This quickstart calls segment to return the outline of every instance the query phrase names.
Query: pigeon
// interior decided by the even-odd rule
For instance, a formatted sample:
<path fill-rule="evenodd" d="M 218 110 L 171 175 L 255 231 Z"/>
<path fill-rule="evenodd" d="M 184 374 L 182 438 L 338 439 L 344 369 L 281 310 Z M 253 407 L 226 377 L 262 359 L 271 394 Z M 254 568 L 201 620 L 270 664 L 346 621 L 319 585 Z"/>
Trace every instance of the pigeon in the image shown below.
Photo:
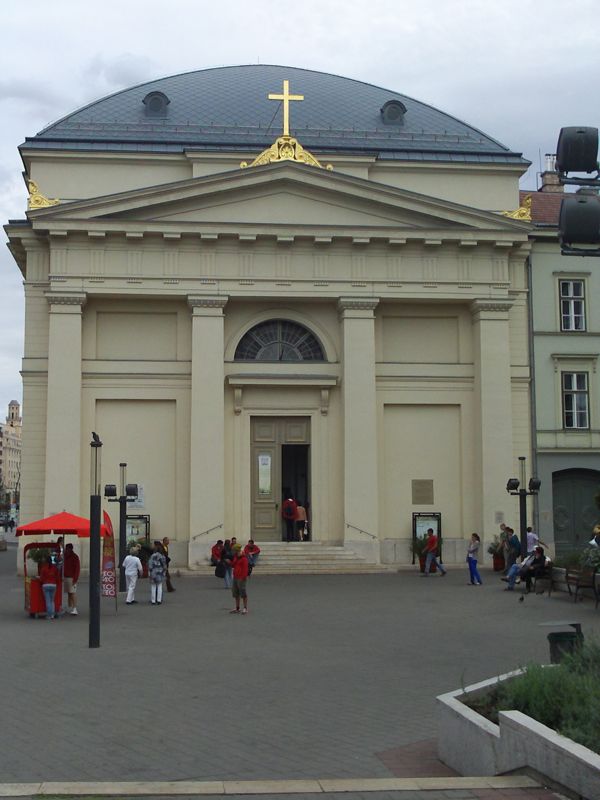
<path fill-rule="evenodd" d="M 522 594 L 519 599 L 519 602 L 524 602 L 524 597 Z"/>

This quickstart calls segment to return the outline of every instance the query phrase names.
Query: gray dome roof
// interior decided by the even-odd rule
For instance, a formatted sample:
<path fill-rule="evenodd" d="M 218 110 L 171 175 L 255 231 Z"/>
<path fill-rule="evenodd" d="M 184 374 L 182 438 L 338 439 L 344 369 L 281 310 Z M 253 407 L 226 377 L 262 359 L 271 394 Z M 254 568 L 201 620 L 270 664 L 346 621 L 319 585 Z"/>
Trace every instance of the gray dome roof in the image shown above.
<path fill-rule="evenodd" d="M 175 152 L 185 149 L 254 151 L 268 146 L 282 131 L 282 104 L 267 99 L 269 93 L 281 93 L 283 79 L 289 80 L 291 93 L 304 95 L 304 101 L 290 103 L 290 132 L 306 147 L 321 153 L 367 153 L 393 159 L 499 162 L 525 163 L 521 157 L 482 132 L 424 103 L 377 86 L 330 74 L 284 66 L 246 65 L 201 70 L 163 78 L 126 89 L 83 107 L 47 127 L 24 144 L 23 148 Z M 398 101 L 407 109 L 399 124 L 385 124 L 380 110 L 388 101 Z M 162 116 L 152 116 L 143 100 L 152 92 L 161 92 L 169 101 Z"/>

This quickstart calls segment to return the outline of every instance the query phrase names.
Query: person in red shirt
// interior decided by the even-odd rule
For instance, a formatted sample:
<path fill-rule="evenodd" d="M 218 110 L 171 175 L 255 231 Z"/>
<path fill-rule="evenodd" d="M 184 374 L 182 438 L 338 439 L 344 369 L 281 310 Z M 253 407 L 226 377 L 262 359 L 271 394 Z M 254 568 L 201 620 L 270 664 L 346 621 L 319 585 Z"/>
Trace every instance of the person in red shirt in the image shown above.
<path fill-rule="evenodd" d="M 248 614 L 248 605 L 247 590 L 246 586 L 249 573 L 249 567 L 248 558 L 245 554 L 241 552 L 241 545 L 236 543 L 233 549 L 233 573 L 232 594 L 235 600 L 236 606 L 230 613 L 240 613 L 240 597 L 243 602 L 242 614 Z"/>
<path fill-rule="evenodd" d="M 295 540 L 295 523 L 297 515 L 297 503 L 291 494 L 287 493 L 282 504 L 281 514 L 286 524 L 286 541 L 290 542 Z"/>
<path fill-rule="evenodd" d="M 80 559 L 74 551 L 74 547 L 72 543 L 68 543 L 65 547 L 63 568 L 64 582 L 67 595 L 68 609 L 68 613 L 72 615 L 78 615 L 76 604 L 77 597 L 76 595 L 77 583 L 80 573 Z"/>
<path fill-rule="evenodd" d="M 46 618 L 53 621 L 57 616 L 56 612 L 55 599 L 56 591 L 60 578 L 60 573 L 58 568 L 50 560 L 46 558 L 42 563 L 39 576 L 46 605 Z"/>
<path fill-rule="evenodd" d="M 256 562 L 261 551 L 259 547 L 255 544 L 254 540 L 250 539 L 245 547 L 244 546 L 243 554 L 247 556 L 249 564 L 251 567 L 255 566 Z"/>
<path fill-rule="evenodd" d="M 446 575 L 446 571 L 442 565 L 437 559 L 438 551 L 438 538 L 433 529 L 429 528 L 427 532 L 427 541 L 425 545 L 424 552 L 426 555 L 425 570 L 422 576 L 428 578 L 432 562 L 433 564 L 434 562 L 442 577 Z"/>
<path fill-rule="evenodd" d="M 211 565 L 216 566 L 222 560 L 223 546 L 223 540 L 219 539 L 211 548 Z"/>

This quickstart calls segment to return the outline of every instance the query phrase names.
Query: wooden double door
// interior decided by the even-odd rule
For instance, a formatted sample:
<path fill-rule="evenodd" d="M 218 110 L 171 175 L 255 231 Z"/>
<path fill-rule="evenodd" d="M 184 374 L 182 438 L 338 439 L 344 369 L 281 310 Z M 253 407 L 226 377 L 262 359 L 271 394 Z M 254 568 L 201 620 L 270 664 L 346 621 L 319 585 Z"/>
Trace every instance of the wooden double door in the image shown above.
<path fill-rule="evenodd" d="M 256 541 L 282 541 L 285 525 L 281 516 L 281 505 L 284 494 L 293 496 L 299 504 L 310 507 L 310 417 L 251 417 L 251 530 L 252 538 Z"/>
<path fill-rule="evenodd" d="M 600 472 L 595 470 L 581 469 L 569 469 L 554 473 L 552 478 L 555 546 L 557 555 L 582 548 L 592 537 L 592 529 L 598 522 L 600 514 L 595 498 L 600 488 Z"/>

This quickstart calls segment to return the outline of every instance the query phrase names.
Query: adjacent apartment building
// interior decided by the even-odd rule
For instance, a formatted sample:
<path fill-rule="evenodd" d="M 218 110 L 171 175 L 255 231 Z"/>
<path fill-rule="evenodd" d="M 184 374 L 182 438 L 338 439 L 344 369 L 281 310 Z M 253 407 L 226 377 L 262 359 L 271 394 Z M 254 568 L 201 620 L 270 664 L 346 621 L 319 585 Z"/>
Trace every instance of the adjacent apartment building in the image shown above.
<path fill-rule="evenodd" d="M 531 206 L 533 246 L 531 256 L 531 331 L 533 343 L 534 391 L 533 427 L 537 429 L 535 457 L 538 475 L 542 482 L 539 497 L 539 532 L 543 541 L 554 541 L 558 555 L 577 548 L 590 539 L 592 526 L 600 520 L 600 510 L 595 499 L 600 491 L 600 384 L 598 370 L 600 347 L 600 310 L 592 298 L 600 296 L 600 275 L 598 259 L 562 256 L 557 238 L 558 219 L 563 192 L 554 168 L 553 156 L 548 156 L 540 191 L 532 193 L 522 192 L 522 203 Z"/>
<path fill-rule="evenodd" d="M 22 421 L 20 411 L 20 404 L 14 399 L 9 404 L 5 423 L 0 423 L 0 495 L 0 504 L 13 505 L 17 502 L 20 488 L 21 462 L 21 439 Z"/>

